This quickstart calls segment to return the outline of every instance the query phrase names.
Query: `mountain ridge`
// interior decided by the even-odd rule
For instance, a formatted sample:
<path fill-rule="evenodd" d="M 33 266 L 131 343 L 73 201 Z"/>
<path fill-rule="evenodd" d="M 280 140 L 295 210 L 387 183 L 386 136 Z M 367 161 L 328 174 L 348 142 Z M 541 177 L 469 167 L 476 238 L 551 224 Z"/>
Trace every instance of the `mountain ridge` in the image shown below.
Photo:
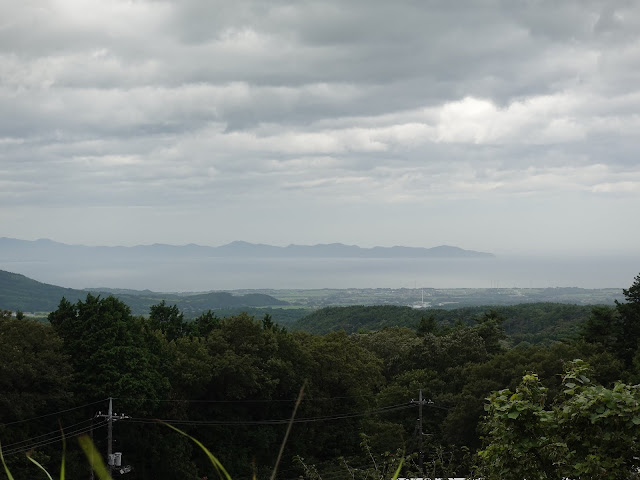
<path fill-rule="evenodd" d="M 132 246 L 92 246 L 67 244 L 48 239 L 23 240 L 0 236 L 0 260 L 13 261 L 44 260 L 48 255 L 61 252 L 88 255 L 94 254 L 119 255 L 125 258 L 132 255 L 145 257 L 169 254 L 179 257 L 196 257 L 200 256 L 219 257 L 230 257 L 307 258 L 490 258 L 496 256 L 491 253 L 463 249 L 457 246 L 443 245 L 432 247 L 411 247 L 396 245 L 389 247 L 378 246 L 372 247 L 363 247 L 338 243 L 307 245 L 290 244 L 284 247 L 238 240 L 215 247 L 195 244 L 175 245 L 158 243 Z"/>

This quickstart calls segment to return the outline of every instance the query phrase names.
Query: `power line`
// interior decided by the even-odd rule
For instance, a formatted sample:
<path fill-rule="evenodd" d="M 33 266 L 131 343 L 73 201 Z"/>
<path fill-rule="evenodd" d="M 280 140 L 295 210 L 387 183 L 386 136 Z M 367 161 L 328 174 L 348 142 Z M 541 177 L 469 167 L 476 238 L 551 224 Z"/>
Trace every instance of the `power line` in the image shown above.
<path fill-rule="evenodd" d="M 438 405 L 433 404 L 433 402 L 430 402 L 425 405 L 426 407 L 438 409 L 446 411 L 452 411 L 453 409 L 454 408 L 440 406 Z"/>
<path fill-rule="evenodd" d="M 94 429 L 102 428 L 109 423 L 106 419 L 93 425 L 81 426 L 95 419 L 88 419 L 69 426 L 67 431 L 57 430 L 6 445 L 3 454 L 10 455 L 59 442 L 66 437 L 72 437 L 87 433 Z M 174 425 L 213 426 L 259 426 L 282 425 L 289 423 L 291 418 L 256 420 L 217 420 L 155 419 L 138 417 L 122 418 L 121 420 L 133 423 L 148 424 L 162 422 Z M 310 423 L 340 420 L 382 414 L 399 411 L 413 407 L 413 403 L 401 403 L 363 412 L 351 412 L 320 416 L 299 418 L 294 419 L 292 423 Z M 84 405 L 27 419 L 1 424 L 3 426 L 17 424 L 61 414 L 98 404 L 109 399 L 104 399 Z M 284 402 L 288 400 L 239 401 L 210 401 L 186 400 L 190 403 L 227 403 Z M 353 398 L 360 398 L 358 397 L 332 397 L 320 398 L 315 400 L 327 400 Z M 429 403 L 425 406 L 447 410 L 452 409 Z"/>
<path fill-rule="evenodd" d="M 291 418 L 259 420 L 237 420 L 233 421 L 221 420 L 192 420 L 170 419 L 159 419 L 139 418 L 133 417 L 126 420 L 135 423 L 156 423 L 161 422 L 173 425 L 199 425 L 222 426 L 232 426 L 236 425 L 240 426 L 257 425 L 281 425 L 291 422 Z M 405 409 L 412 408 L 412 404 L 399 404 L 365 412 L 351 413 L 345 413 L 314 417 L 298 418 L 294 419 L 292 423 L 307 423 L 338 420 L 386 413 Z"/>
<path fill-rule="evenodd" d="M 5 423 L 0 423 L 0 426 L 6 426 L 23 423 L 55 415 L 57 415 L 80 409 L 104 402 L 109 399 L 101 399 L 103 400 L 96 401 L 82 406 L 74 407 L 64 410 L 26 419 Z"/>
<path fill-rule="evenodd" d="M 91 431 L 92 427 L 94 429 L 103 427 L 106 423 L 104 422 L 99 423 L 99 424 L 82 428 L 78 428 L 74 430 L 68 431 L 61 433 L 54 437 L 37 441 L 28 445 L 18 446 L 7 450 L 8 454 L 13 454 L 18 452 L 31 450 L 31 449 L 59 442 L 66 438 L 77 436 Z M 34 437 L 32 440 L 40 437 Z"/>
<path fill-rule="evenodd" d="M 96 425 L 81 428 L 61 434 L 54 438 L 39 441 L 32 444 L 7 450 L 6 453 L 3 449 L 3 455 L 8 456 L 38 448 L 62 441 L 63 438 L 75 437 L 89 432 L 93 429 L 100 428 L 106 425 L 106 420 Z"/>
<path fill-rule="evenodd" d="M 254 403 L 295 403 L 297 399 L 273 399 L 251 400 L 207 400 L 185 399 L 168 399 L 121 397 L 113 397 L 114 400 L 128 401 L 149 402 L 174 403 L 229 403 L 233 404 Z M 346 399 L 368 398 L 372 395 L 358 395 L 356 396 L 317 397 L 306 397 L 303 402 L 324 401 Z"/>
<path fill-rule="evenodd" d="M 23 440 L 9 444 L 3 445 L 3 448 L 15 447 L 17 445 L 30 442 L 39 438 L 45 437 L 53 435 L 57 435 L 64 434 L 64 429 L 58 428 L 59 429 L 49 432 L 33 437 Z M 83 424 L 92 422 L 94 419 L 88 419 L 78 423 L 64 427 L 67 429 L 72 429 L 78 426 Z"/>
<path fill-rule="evenodd" d="M 186 425 L 194 424 L 213 425 L 266 425 L 273 424 L 277 425 L 290 422 L 290 418 L 277 419 L 238 421 L 212 421 L 173 419 L 155 419 L 136 417 L 127 418 L 127 420 L 134 423 L 154 423 L 161 422 Z M 365 412 L 355 413 L 346 413 L 314 417 L 300 418 L 294 419 L 294 423 L 304 423 L 334 420 L 380 414 L 409 408 L 412 404 L 396 404 Z M 105 399 L 80 406 L 27 419 L 1 424 L 0 426 L 7 426 L 35 420 L 76 410 L 97 404 L 109 400 Z M 289 402 L 287 400 L 223 401 L 191 400 L 158 400 L 168 402 L 211 403 L 223 403 L 284 402 Z M 443 407 L 430 402 L 426 406 L 448 411 L 452 410 L 451 408 Z M 354 398 L 358 398 L 353 396 L 351 397 L 330 397 L 315 399 L 316 400 L 324 400 Z M 16 444 L 24 442 L 58 432 L 58 431 L 40 435 Z M 86 420 L 81 422 L 74 424 L 66 428 L 71 428 L 92 420 Z M 13 443 L 4 447 L 13 446 Z M 125 397 L 120 397 L 120 399 L 125 399 Z M 128 397 L 127 400 L 133 400 Z"/>

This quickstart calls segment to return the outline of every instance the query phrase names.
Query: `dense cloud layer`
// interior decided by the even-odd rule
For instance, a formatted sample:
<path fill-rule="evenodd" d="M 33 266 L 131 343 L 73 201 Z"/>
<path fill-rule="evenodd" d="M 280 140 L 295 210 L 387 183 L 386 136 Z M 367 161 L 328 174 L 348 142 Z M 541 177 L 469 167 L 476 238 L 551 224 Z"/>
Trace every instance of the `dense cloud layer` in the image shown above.
<path fill-rule="evenodd" d="M 73 243 L 128 244 L 153 242 L 219 244 L 236 239 L 282 244 L 339 241 L 367 246 L 400 244 L 430 246 L 445 243 L 492 251 L 526 250 L 634 251 L 640 228 L 628 215 L 640 206 L 639 122 L 640 118 L 640 5 L 633 1 L 488 2 L 406 1 L 303 2 L 178 0 L 174 1 L 35 0 L 0 4 L 0 214 L 3 235 L 26 238 L 48 237 Z"/>

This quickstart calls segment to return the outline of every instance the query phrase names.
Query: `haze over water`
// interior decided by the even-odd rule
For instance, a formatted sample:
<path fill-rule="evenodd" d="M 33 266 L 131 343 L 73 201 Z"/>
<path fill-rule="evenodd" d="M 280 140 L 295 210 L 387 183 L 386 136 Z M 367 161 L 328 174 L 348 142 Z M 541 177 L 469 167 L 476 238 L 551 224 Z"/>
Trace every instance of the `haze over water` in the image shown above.
<path fill-rule="evenodd" d="M 352 258 L 233 258 L 211 257 L 203 260 L 167 259 L 161 262 L 92 263 L 46 262 L 5 262 L 0 265 L 1 269 L 23 274 L 38 281 L 71 288 L 92 288 L 103 287 L 174 292 L 245 289 L 387 288 L 521 288 L 544 287 L 627 288 L 640 271 L 640 257 L 534 257 L 500 256 L 488 259 L 390 259 Z"/>

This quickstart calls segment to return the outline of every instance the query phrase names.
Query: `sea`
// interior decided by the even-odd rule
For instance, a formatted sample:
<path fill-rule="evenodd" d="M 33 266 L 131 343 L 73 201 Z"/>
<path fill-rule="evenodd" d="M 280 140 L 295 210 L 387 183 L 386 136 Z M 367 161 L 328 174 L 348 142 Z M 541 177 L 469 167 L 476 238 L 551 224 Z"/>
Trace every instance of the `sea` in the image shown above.
<path fill-rule="evenodd" d="M 162 292 L 201 292 L 217 290 L 258 289 L 323 289 L 374 288 L 526 288 L 575 287 L 591 289 L 629 287 L 640 272 L 640 255 L 635 257 L 625 256 L 574 256 L 564 257 L 498 256 L 494 258 L 462 259 L 281 258 L 234 258 L 212 257 L 201 259 L 165 259 L 161 261 L 91 262 L 82 261 L 10 262 L 0 263 L 0 269 L 22 274 L 44 283 L 73 288 L 121 288 Z"/>

